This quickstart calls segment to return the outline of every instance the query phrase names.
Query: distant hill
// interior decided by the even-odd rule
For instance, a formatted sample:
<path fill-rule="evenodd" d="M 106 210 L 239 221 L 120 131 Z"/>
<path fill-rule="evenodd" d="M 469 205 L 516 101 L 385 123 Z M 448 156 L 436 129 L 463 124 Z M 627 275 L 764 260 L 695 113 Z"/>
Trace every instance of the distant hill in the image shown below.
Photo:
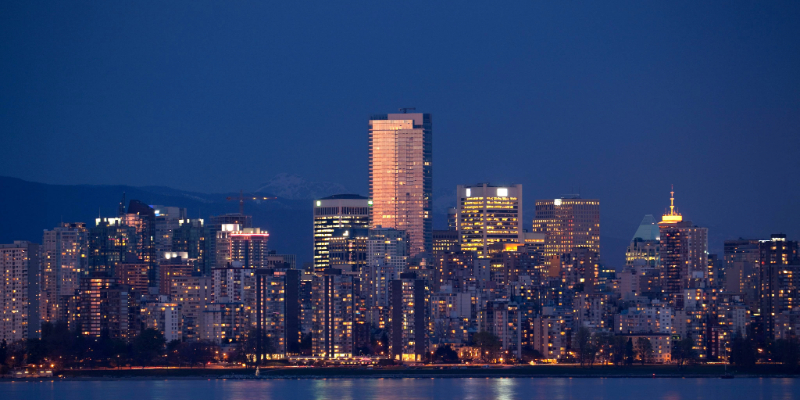
<path fill-rule="evenodd" d="M 41 243 L 43 230 L 53 228 L 61 222 L 86 222 L 88 226 L 94 226 L 94 219 L 99 216 L 108 217 L 116 216 L 118 204 L 124 192 L 128 200 L 136 199 L 152 205 L 185 207 L 190 218 L 207 218 L 212 215 L 238 212 L 238 201 L 227 201 L 226 197 L 238 197 L 239 193 L 227 193 L 209 194 L 183 191 L 166 187 L 137 187 L 121 185 L 52 185 L 25 181 L 17 178 L 0 177 L 0 233 L 0 243 L 9 243 L 15 240 L 26 240 Z M 253 216 L 253 224 L 270 232 L 269 247 L 281 253 L 297 254 L 299 266 L 312 260 L 312 199 L 288 199 L 279 197 L 275 200 L 245 202 L 245 212 Z M 259 192 L 269 197 L 275 195 L 265 189 Z M 280 189 L 276 184 L 271 187 Z"/>
<path fill-rule="evenodd" d="M 15 240 L 26 240 L 41 243 L 43 230 L 52 228 L 61 222 L 86 222 L 88 226 L 94 226 L 94 220 L 99 215 L 105 217 L 116 216 L 117 208 L 124 192 L 128 200 L 136 199 L 152 205 L 186 207 L 190 218 L 203 218 L 238 211 L 238 201 L 226 201 L 227 197 L 237 198 L 240 193 L 219 193 L 211 194 L 185 191 L 161 186 L 136 187 L 121 185 L 54 185 L 31 182 L 9 177 L 0 177 L 0 238 L 0 243 L 9 243 Z M 254 225 L 270 232 L 270 248 L 282 253 L 297 254 L 298 266 L 313 260 L 312 199 L 339 193 L 348 193 L 347 189 L 340 184 L 321 182 L 308 182 L 294 175 L 280 174 L 254 191 L 266 197 L 278 197 L 274 200 L 245 202 L 245 212 L 253 216 Z M 603 235 L 601 240 L 604 260 L 614 266 L 620 266 L 624 259 L 624 252 L 629 240 Z M 446 229 L 446 210 L 451 204 L 448 193 L 442 192 L 436 196 L 440 206 L 433 209 L 434 229 Z M 533 211 L 531 207 L 525 214 L 526 226 L 533 217 Z"/>

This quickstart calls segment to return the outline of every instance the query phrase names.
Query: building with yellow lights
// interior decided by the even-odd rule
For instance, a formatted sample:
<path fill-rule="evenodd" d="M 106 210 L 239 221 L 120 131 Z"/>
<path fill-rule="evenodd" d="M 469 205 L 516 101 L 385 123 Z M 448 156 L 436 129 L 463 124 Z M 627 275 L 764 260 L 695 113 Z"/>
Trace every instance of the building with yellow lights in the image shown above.
<path fill-rule="evenodd" d="M 695 289 L 706 286 L 708 267 L 708 251 L 707 228 L 694 226 L 691 221 L 685 221 L 674 205 L 674 190 L 671 194 L 669 211 L 663 215 L 662 220 L 659 224 L 661 272 L 660 276 L 662 291 L 673 297 L 687 289 Z M 677 308 L 682 308 L 682 304 L 672 304 Z"/>
<path fill-rule="evenodd" d="M 373 202 L 365 197 L 353 194 L 339 194 L 319 199 L 314 201 L 314 271 L 321 272 L 331 266 L 329 245 L 334 236 L 348 243 L 353 229 L 367 229 L 371 227 L 372 206 Z M 343 236 L 348 233 L 348 237 Z"/>
<path fill-rule="evenodd" d="M 211 277 L 201 276 L 172 276 L 169 281 L 169 293 L 172 301 L 178 303 L 181 309 L 182 317 L 182 337 L 184 341 L 190 342 L 199 340 L 210 335 L 205 335 L 203 331 L 206 327 L 203 320 L 204 314 L 212 300 L 214 294 L 213 289 L 213 281 Z"/>
<path fill-rule="evenodd" d="M 470 186 L 461 185 L 457 186 L 457 223 L 462 251 L 476 251 L 479 258 L 485 258 L 489 256 L 489 247 L 495 244 L 504 243 L 521 243 L 523 239 L 522 220 L 522 185 L 496 186 L 484 183 Z"/>
<path fill-rule="evenodd" d="M 775 316 L 784 312 L 797 310 L 800 305 L 800 248 L 797 241 L 788 241 L 785 234 L 772 234 L 771 239 L 760 242 L 760 264 L 759 268 L 760 296 L 760 313 L 763 323 L 763 328 L 768 338 L 775 338 Z"/>
<path fill-rule="evenodd" d="M 63 223 L 51 230 L 44 230 L 41 259 L 42 265 L 40 308 L 40 317 L 42 321 L 54 323 L 59 320 L 66 320 L 65 300 L 74 294 L 79 287 L 80 275 L 86 273 L 88 266 L 88 231 L 85 223 Z"/>
<path fill-rule="evenodd" d="M 596 199 L 583 199 L 578 196 L 566 196 L 557 199 L 537 200 L 536 205 L 535 218 L 533 222 L 533 232 L 546 234 L 544 249 L 544 255 L 548 264 L 554 255 L 555 257 L 570 252 L 577 248 L 586 248 L 600 255 L 600 201 Z"/>
<path fill-rule="evenodd" d="M 16 241 L 12 244 L 0 244 L 0 279 L 2 283 L 0 294 L 0 340 L 9 343 L 24 339 L 40 337 L 39 320 L 39 309 L 40 253 L 40 245 L 25 241 Z"/>
<path fill-rule="evenodd" d="M 272 269 L 258 269 L 255 276 L 256 286 L 255 312 L 256 327 L 257 360 L 272 359 L 281 359 L 293 354 L 298 354 L 301 339 L 299 291 L 301 272 L 295 269 L 280 270 Z"/>
<path fill-rule="evenodd" d="M 423 362 L 427 352 L 429 336 L 429 315 L 430 289 L 427 281 L 417 278 L 416 274 L 412 272 L 400 274 L 399 279 L 392 280 L 389 289 L 390 307 L 387 325 L 389 332 L 389 352 L 392 359 L 405 362 Z"/>
<path fill-rule="evenodd" d="M 644 265 L 651 267 L 657 267 L 660 262 L 660 237 L 659 228 L 654 217 L 648 214 L 642 220 L 629 245 L 626 250 L 626 266 L 633 266 L 636 260 L 644 260 Z"/>
<path fill-rule="evenodd" d="M 312 291 L 313 301 L 312 354 L 316 357 L 327 359 L 342 359 L 351 358 L 360 344 L 356 339 L 361 336 L 358 331 L 364 327 L 363 315 L 360 311 L 359 281 L 357 277 L 350 275 L 343 275 L 341 269 L 327 269 L 314 277 L 314 286 Z"/>
<path fill-rule="evenodd" d="M 146 301 L 141 304 L 139 317 L 144 327 L 155 329 L 162 333 L 167 344 L 172 341 L 182 339 L 182 317 L 179 303 L 168 301 L 168 296 L 162 295 L 155 301 Z"/>

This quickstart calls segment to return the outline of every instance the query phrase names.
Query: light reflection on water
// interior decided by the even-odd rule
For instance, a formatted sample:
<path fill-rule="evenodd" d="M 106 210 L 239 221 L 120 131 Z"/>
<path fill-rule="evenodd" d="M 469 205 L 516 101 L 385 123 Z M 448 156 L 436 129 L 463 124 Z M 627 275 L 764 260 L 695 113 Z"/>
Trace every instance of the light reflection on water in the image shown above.
<path fill-rule="evenodd" d="M 56 399 L 61 400 L 194 400 L 217 399 L 243 400 L 300 399 L 336 400 L 407 399 L 466 400 L 493 399 L 503 400 L 520 399 L 547 400 L 604 400 L 608 399 L 637 400 L 644 398 L 667 400 L 713 400 L 717 399 L 780 400 L 800 399 L 800 380 L 787 378 L 721 380 L 712 378 L 702 379 L 592 378 L 462 378 L 418 379 L 397 379 L 241 380 L 167 380 L 76 381 L 56 382 L 0 382 L 0 400 Z"/>

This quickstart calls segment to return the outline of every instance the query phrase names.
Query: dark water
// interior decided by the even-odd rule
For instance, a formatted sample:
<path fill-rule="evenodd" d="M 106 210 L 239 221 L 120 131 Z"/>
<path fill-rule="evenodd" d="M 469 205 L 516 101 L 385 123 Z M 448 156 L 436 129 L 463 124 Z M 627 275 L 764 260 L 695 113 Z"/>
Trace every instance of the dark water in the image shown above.
<path fill-rule="evenodd" d="M 0 400 L 60 399 L 71 400 L 193 400 L 216 399 L 246 400 L 267 399 L 324 399 L 339 400 L 406 399 L 466 400 L 471 399 L 533 399 L 540 400 L 581 399 L 634 399 L 638 400 L 661 399 L 669 400 L 692 399 L 726 400 L 737 399 L 757 400 L 776 399 L 788 400 L 800 398 L 800 379 L 757 379 L 738 378 L 733 380 L 703 379 L 582 378 L 578 379 L 560 378 L 471 378 L 441 379 L 350 379 L 249 381 L 231 380 L 108 381 L 26 382 L 0 382 Z"/>

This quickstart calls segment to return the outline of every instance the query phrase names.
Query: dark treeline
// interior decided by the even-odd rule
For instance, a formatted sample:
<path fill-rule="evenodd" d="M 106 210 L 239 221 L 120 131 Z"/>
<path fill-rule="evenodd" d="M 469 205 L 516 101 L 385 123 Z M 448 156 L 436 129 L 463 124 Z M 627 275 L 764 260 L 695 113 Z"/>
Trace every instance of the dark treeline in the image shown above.
<path fill-rule="evenodd" d="M 4 373 L 9 370 L 34 365 L 50 369 L 58 369 L 165 365 L 190 367 L 202 365 L 214 361 L 246 362 L 246 342 L 228 354 L 222 354 L 219 346 L 211 342 L 202 341 L 194 342 L 166 341 L 161 333 L 154 329 L 145 329 L 128 342 L 118 339 L 111 338 L 106 333 L 97 338 L 88 338 L 75 331 L 70 331 L 65 323 L 43 323 L 41 339 L 31 339 L 10 343 L 0 342 L 0 370 Z"/>
<path fill-rule="evenodd" d="M 29 339 L 12 343 L 0 342 L 0 374 L 10 370 L 33 366 L 49 369 L 116 368 L 159 366 L 199 367 L 211 362 L 224 362 L 254 365 L 253 355 L 256 351 L 256 332 L 251 332 L 246 340 L 227 347 L 227 353 L 217 344 L 207 341 L 186 342 L 176 341 L 166 342 L 163 335 L 156 329 L 145 329 L 128 342 L 102 334 L 97 338 L 85 337 L 78 332 L 69 330 L 66 323 L 45 323 L 42 327 L 42 339 Z M 800 340 L 796 337 L 767 341 L 752 332 L 748 336 L 736 336 L 732 341 L 729 357 L 731 365 L 741 372 L 757 372 L 766 364 L 777 372 L 800 373 Z M 583 328 L 577 332 L 573 341 L 574 362 L 590 366 L 597 364 L 628 365 L 651 364 L 652 348 L 642 337 L 635 343 L 627 338 L 611 335 L 593 335 Z M 478 332 L 470 344 L 481 351 L 477 359 L 487 362 L 503 357 L 505 363 L 525 363 L 542 358 L 540 353 L 524 347 L 522 360 L 516 360 L 511 353 L 500 348 L 499 339 L 487 332 Z M 672 360 L 679 368 L 699 361 L 690 336 L 672 343 Z M 430 363 L 459 363 L 459 355 L 449 346 L 442 346 L 430 355 Z M 373 336 L 376 352 L 363 350 L 364 354 L 380 353 L 387 339 L 385 335 Z M 303 336 L 300 353 L 310 354 L 311 337 Z"/>

